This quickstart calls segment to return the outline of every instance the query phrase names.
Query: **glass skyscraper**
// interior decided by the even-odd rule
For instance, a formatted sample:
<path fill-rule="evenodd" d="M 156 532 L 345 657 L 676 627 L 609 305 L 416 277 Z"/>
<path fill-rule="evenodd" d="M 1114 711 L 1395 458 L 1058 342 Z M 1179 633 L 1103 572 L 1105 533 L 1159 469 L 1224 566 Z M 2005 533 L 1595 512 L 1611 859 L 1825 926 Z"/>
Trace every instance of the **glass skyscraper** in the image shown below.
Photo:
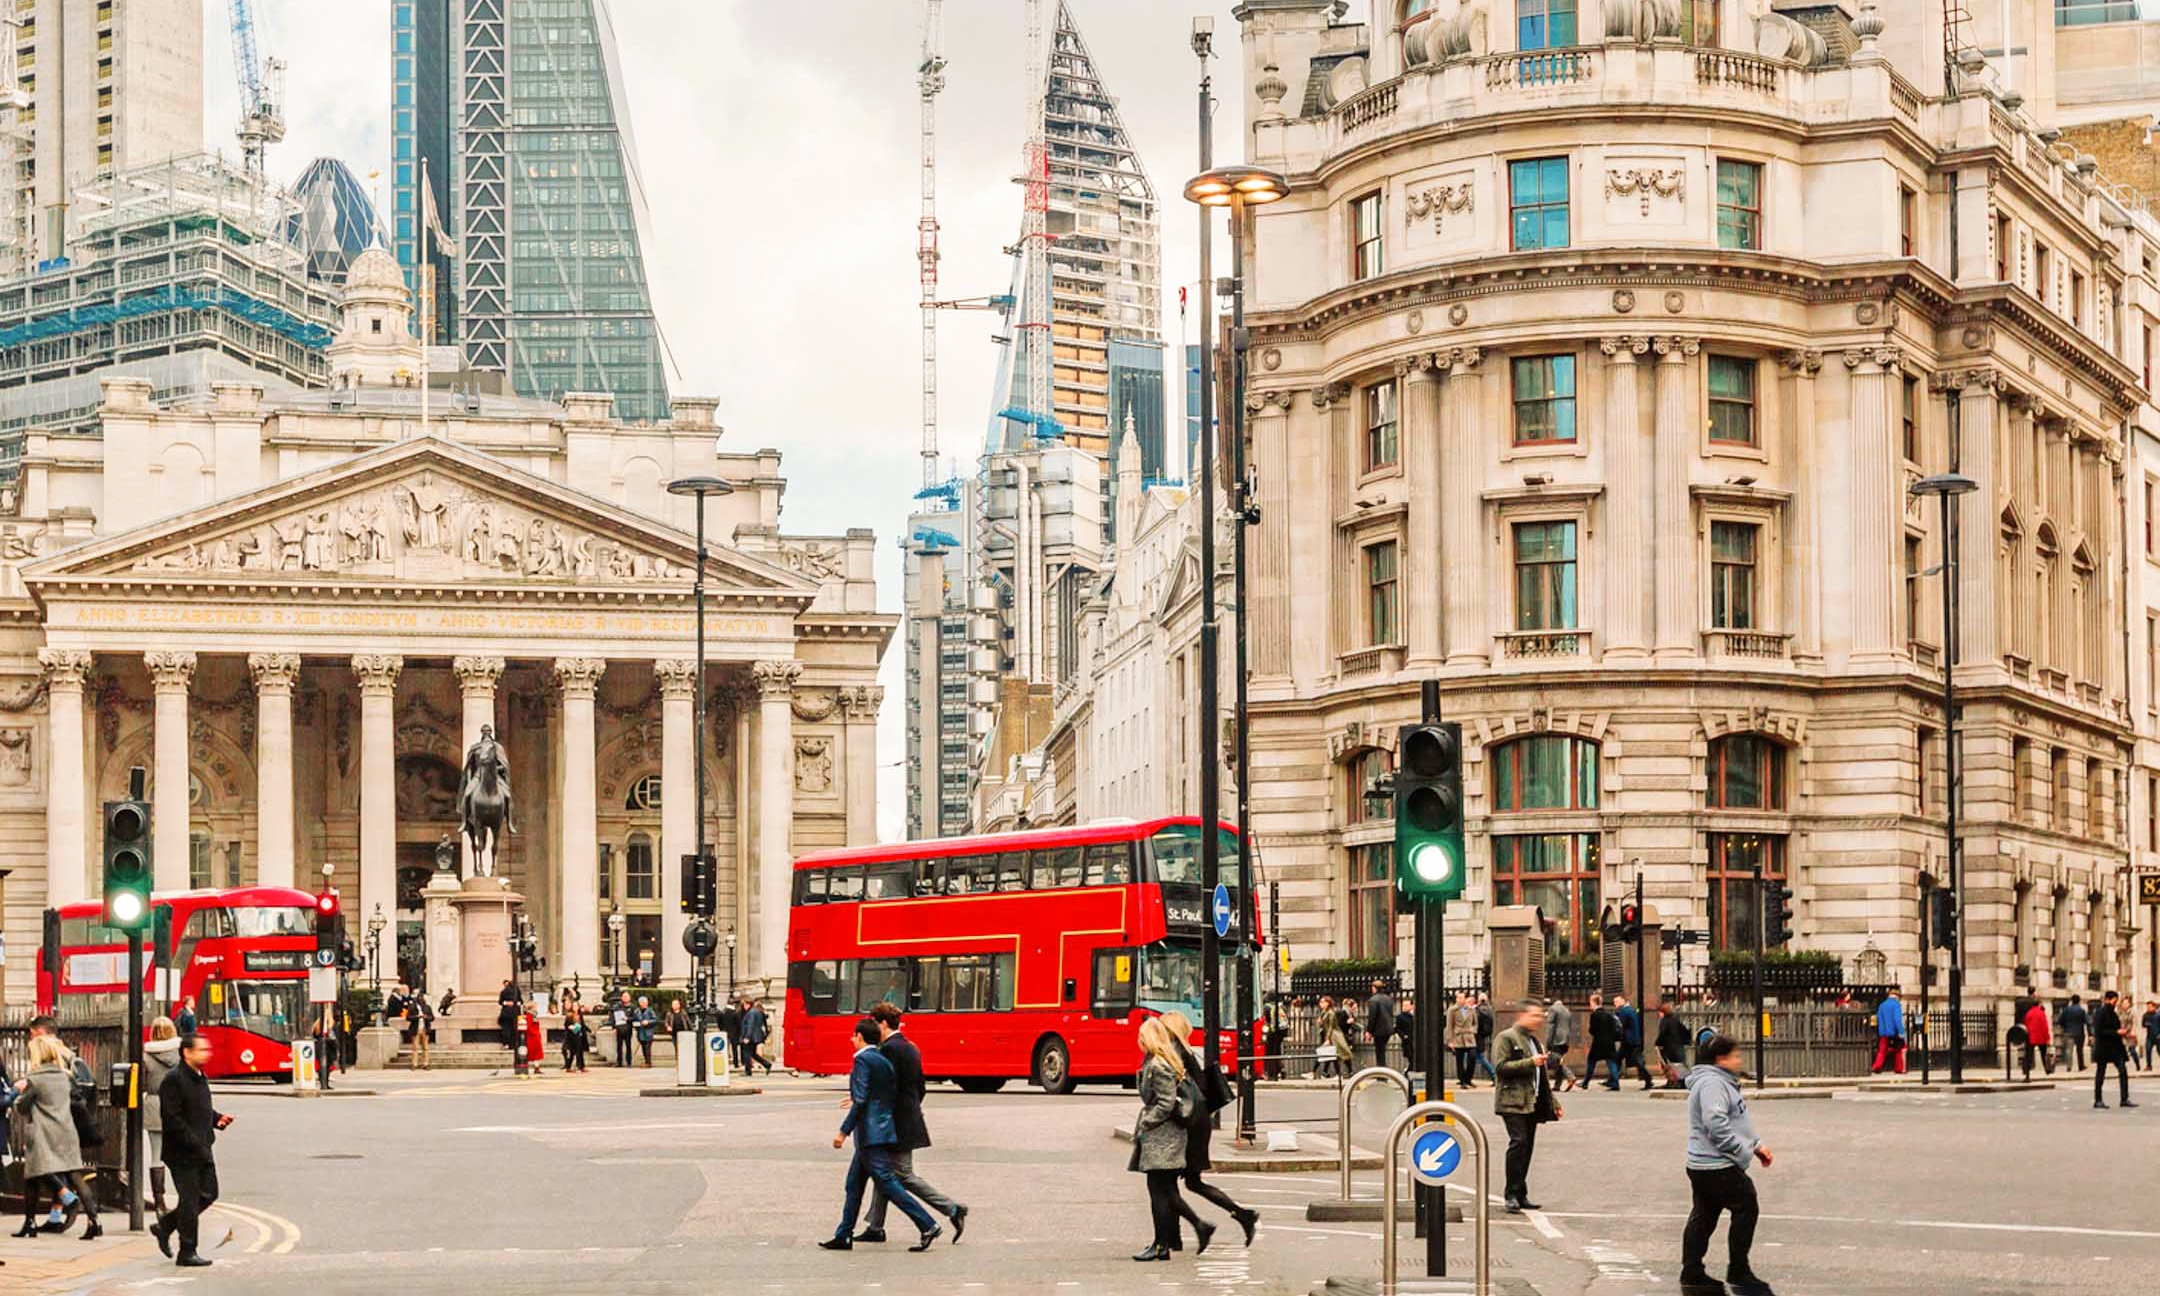
<path fill-rule="evenodd" d="M 649 227 L 607 0 L 394 0 L 393 244 L 416 293 L 428 274 L 437 342 L 456 342 L 469 368 L 505 374 L 519 394 L 555 398 L 572 391 L 605 391 L 615 396 L 614 413 L 625 420 L 662 420 L 670 409 L 660 340 L 641 255 Z M 419 176 L 424 158 L 436 208 L 455 247 L 454 257 L 426 235 Z"/>

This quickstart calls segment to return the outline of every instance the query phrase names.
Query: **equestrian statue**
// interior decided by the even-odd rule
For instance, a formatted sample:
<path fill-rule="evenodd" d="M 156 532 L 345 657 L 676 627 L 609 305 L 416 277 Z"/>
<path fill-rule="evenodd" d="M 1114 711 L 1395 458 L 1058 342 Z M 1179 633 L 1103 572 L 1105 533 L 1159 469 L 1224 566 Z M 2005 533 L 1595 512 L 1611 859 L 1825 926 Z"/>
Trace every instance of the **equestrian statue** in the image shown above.
<path fill-rule="evenodd" d="M 479 737 L 466 754 L 459 790 L 460 820 L 476 876 L 494 877 L 497 843 L 502 832 L 516 833 L 507 758 L 490 725 L 481 726 Z"/>

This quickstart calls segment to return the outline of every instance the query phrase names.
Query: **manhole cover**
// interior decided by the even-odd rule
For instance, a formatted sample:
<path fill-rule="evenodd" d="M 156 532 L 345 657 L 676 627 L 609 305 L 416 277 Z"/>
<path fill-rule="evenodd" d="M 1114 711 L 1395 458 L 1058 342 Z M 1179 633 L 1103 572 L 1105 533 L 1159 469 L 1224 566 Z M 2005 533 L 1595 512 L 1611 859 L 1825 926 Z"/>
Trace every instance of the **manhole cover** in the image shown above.
<path fill-rule="evenodd" d="M 309 1159 L 326 1160 L 353 1160 L 364 1159 L 363 1154 L 340 1153 L 333 1153 L 329 1154 L 315 1154 Z"/>

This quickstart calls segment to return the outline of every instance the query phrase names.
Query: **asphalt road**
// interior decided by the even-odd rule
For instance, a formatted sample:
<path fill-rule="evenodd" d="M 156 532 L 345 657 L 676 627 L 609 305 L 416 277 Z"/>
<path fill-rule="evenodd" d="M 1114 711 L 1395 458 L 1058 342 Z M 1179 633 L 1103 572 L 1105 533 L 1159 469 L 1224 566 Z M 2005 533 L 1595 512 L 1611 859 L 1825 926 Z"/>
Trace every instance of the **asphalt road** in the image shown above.
<path fill-rule="evenodd" d="M 929 1113 L 938 1146 L 918 1159 L 927 1176 L 973 1208 L 965 1241 L 913 1256 L 901 1217 L 895 1245 L 840 1255 L 814 1249 L 836 1221 L 845 1154 L 830 1149 L 842 1086 L 831 1080 L 779 1080 L 758 1097 L 711 1100 L 638 1099 L 635 1077 L 601 1072 L 524 1081 L 455 1075 L 360 1077 L 378 1096 L 300 1100 L 263 1093 L 220 1094 L 237 1123 L 220 1141 L 221 1175 L 233 1205 L 204 1230 L 213 1269 L 181 1272 L 151 1260 L 118 1265 L 79 1292 L 193 1291 L 218 1296 L 524 1293 L 880 1293 L 884 1296 L 1090 1296 L 1170 1290 L 1304 1294 L 1330 1274 L 1377 1274 L 1378 1225 L 1307 1223 L 1305 1203 L 1335 1194 L 1333 1175 L 1223 1175 L 1219 1184 L 1263 1213 L 1259 1242 L 1244 1250 L 1228 1225 L 1207 1256 L 1143 1266 L 1128 1261 L 1149 1235 L 1144 1190 L 1109 1131 L 1133 1115 L 1130 1093 L 1103 1089 L 1055 1099 L 1017 1088 L 981 1097 L 934 1089 Z M 1756 1266 L 1786 1296 L 2084 1296 L 2149 1291 L 2160 1256 L 2160 1086 L 2148 1083 L 2142 1111 L 2091 1111 L 2089 1088 L 1978 1096 L 1868 1095 L 1756 1104 L 1757 1123 L 1778 1164 L 1756 1174 L 1765 1207 Z M 1528 1280 L 1542 1296 L 1641 1296 L 1672 1291 L 1687 1188 L 1681 1170 L 1683 1106 L 1630 1092 L 1567 1095 L 1567 1119 L 1543 1130 L 1531 1187 L 1545 1210 L 1495 1227 L 1496 1273 Z M 1331 1092 L 1265 1092 L 1262 1121 L 1332 1121 Z M 1376 1129 L 1397 1101 L 1374 1089 L 1360 1098 L 1360 1129 Z M 1467 1225 L 1455 1227 L 1455 1263 L 1468 1263 Z M 1377 1172 L 1366 1172 L 1358 1191 L 1377 1194 Z M 1488 1089 L 1466 1102 L 1488 1112 Z"/>

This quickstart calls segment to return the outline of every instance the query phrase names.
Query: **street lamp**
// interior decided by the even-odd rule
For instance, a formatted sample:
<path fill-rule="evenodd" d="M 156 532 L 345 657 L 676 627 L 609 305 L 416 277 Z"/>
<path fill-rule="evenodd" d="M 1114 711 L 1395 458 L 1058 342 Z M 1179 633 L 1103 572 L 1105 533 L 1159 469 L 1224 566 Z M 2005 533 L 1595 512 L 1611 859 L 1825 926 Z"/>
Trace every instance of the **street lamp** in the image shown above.
<path fill-rule="evenodd" d="M 736 992 L 736 955 L 737 937 L 735 932 L 731 930 L 725 935 L 725 943 L 728 954 L 728 994 L 731 1000 Z"/>
<path fill-rule="evenodd" d="M 371 980 L 379 986 L 379 947 L 382 933 L 387 924 L 380 901 L 375 904 L 366 926 L 369 963 Z"/>
<path fill-rule="evenodd" d="M 1248 938 L 1254 905 L 1249 812 L 1248 663 L 1245 530 L 1257 520 L 1245 459 L 1244 398 L 1248 341 L 1244 324 L 1244 248 L 1247 209 L 1288 197 L 1290 184 L 1281 174 L 1246 164 L 1212 166 L 1210 81 L 1206 74 L 1207 35 L 1196 27 L 1192 43 L 1203 68 L 1200 95 L 1201 172 L 1186 183 L 1183 196 L 1201 207 L 1201 369 L 1200 486 L 1202 597 L 1201 657 L 1202 797 L 1202 874 L 1210 888 L 1219 882 L 1219 633 L 1214 594 L 1214 462 L 1211 398 L 1213 375 L 1214 307 L 1212 275 L 1212 208 L 1229 208 L 1231 233 L 1232 365 L 1229 401 L 1233 511 L 1238 523 L 1233 535 L 1233 574 L 1236 635 L 1234 674 L 1235 702 L 1238 853 L 1237 878 Z M 1238 1137 L 1246 1141 L 1256 1136 L 1250 1027 L 1257 1014 L 1256 969 L 1243 957 L 1237 963 L 1238 1059 Z M 1219 953 L 1211 925 L 1203 934 L 1203 964 L 1207 980 L 1204 1019 L 1206 1066 L 1219 1067 L 1220 1018 Z"/>
<path fill-rule="evenodd" d="M 610 932 L 613 957 L 611 962 L 615 977 L 616 987 L 619 988 L 624 978 L 622 969 L 623 961 L 623 936 L 626 920 L 619 901 L 613 901 L 606 921 Z"/>
<path fill-rule="evenodd" d="M 1963 1080 L 1963 973 L 1964 969 L 1963 872 L 1958 818 L 1961 783 L 1953 670 L 1958 656 L 1958 521 L 1956 497 L 1978 490 L 1975 479 L 1951 471 L 1922 478 L 1908 488 L 1913 496 L 1936 496 L 1940 502 L 1943 560 L 1935 570 L 1943 575 L 1943 623 L 1942 682 L 1946 779 L 1945 816 L 1947 883 L 1951 896 L 1950 964 L 1948 990 L 1950 1047 L 1950 1083 L 1957 1084 Z"/>
<path fill-rule="evenodd" d="M 706 787 L 706 752 L 707 746 L 706 707 L 705 584 L 707 557 L 705 524 L 707 498 L 733 493 L 731 484 L 714 476 L 689 476 L 671 481 L 666 488 L 671 494 L 695 499 L 696 566 L 693 587 L 695 614 L 695 649 L 693 723 L 696 738 L 694 742 L 695 851 L 700 861 L 707 854 Z M 701 986 L 693 996 L 693 1029 L 699 1043 L 696 1079 L 701 1083 L 706 1079 L 702 1044 L 706 994 Z M 710 916 L 702 894 L 692 900 L 698 921 L 709 923 Z M 701 966 L 710 950 L 709 943 L 695 957 Z M 693 984 L 705 981 L 703 966 L 699 968 Z M 686 950 L 692 933 L 685 931 Z M 663 796 L 672 794 L 663 788 Z"/>

